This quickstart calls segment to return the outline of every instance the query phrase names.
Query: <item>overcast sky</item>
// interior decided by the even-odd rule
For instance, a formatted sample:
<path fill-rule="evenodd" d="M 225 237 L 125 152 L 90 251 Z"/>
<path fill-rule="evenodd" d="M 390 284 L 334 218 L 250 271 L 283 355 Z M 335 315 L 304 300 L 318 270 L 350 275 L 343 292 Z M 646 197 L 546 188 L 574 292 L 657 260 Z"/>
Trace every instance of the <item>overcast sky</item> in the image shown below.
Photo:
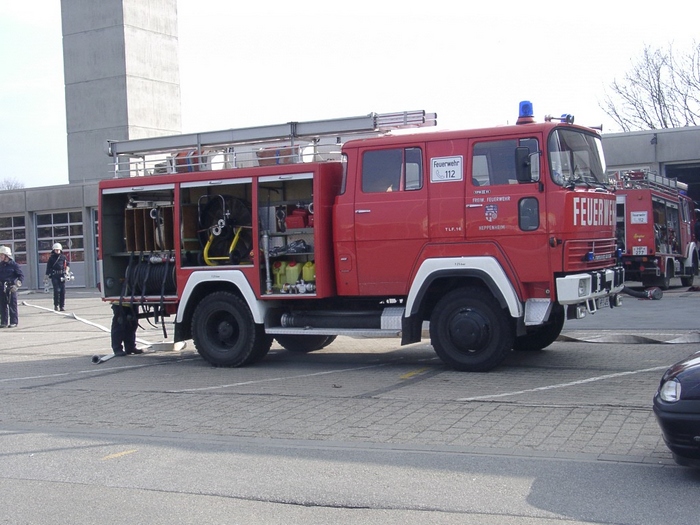
<path fill-rule="evenodd" d="M 531 100 L 538 120 L 549 114 L 573 113 L 578 124 L 604 125 L 604 132 L 619 131 L 599 106 L 611 82 L 628 71 L 647 45 L 666 48 L 671 42 L 677 51 L 688 51 L 694 39 L 700 40 L 698 4 L 673 0 L 661 3 L 589 0 L 585 2 L 514 1 L 467 2 L 432 0 L 428 2 L 365 0 L 350 2 L 312 1 L 305 2 L 206 0 L 178 0 L 179 42 L 183 133 L 419 109 L 437 113 L 439 129 L 455 129 L 515 123 L 519 100 Z M 60 0 L 38 0 L 28 3 L 3 1 L 0 19 L 0 179 L 16 179 L 31 187 L 68 183 Z"/>

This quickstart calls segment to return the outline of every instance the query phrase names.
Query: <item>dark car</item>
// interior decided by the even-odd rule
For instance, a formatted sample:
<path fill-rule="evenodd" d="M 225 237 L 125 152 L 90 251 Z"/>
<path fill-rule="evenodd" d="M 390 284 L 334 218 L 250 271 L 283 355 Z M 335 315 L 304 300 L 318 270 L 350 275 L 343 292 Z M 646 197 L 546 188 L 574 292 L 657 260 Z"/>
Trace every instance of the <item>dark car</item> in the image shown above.
<path fill-rule="evenodd" d="M 673 365 L 664 373 L 653 401 L 654 412 L 663 434 L 664 441 L 672 453 L 674 459 L 679 465 L 700 467 L 700 351 Z"/>

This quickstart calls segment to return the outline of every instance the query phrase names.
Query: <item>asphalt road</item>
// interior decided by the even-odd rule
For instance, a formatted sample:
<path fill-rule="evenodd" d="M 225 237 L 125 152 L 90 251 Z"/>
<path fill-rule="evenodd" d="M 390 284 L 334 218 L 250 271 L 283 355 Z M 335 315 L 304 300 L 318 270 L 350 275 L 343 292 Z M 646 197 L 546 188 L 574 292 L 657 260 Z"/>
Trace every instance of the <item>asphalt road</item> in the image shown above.
<path fill-rule="evenodd" d="M 325 350 L 307 355 L 292 354 L 275 346 L 266 359 L 254 367 L 222 370 L 210 367 L 191 348 L 118 358 L 94 366 L 91 355 L 108 353 L 110 312 L 93 291 L 68 290 L 67 314 L 52 312 L 50 298 L 42 293 L 21 295 L 20 327 L 0 332 L 0 523 L 176 523 L 306 524 L 349 523 L 620 524 L 697 523 L 696 497 L 700 482 L 700 471 L 674 466 L 651 411 L 651 399 L 665 367 L 697 350 L 699 293 L 676 287 L 658 301 L 627 298 L 623 307 L 566 323 L 563 338 L 541 353 L 513 353 L 499 369 L 485 374 L 464 374 L 445 368 L 425 342 L 401 348 L 396 340 L 339 339 Z M 161 327 L 143 326 L 138 338 L 153 343 L 165 340 Z M 622 336 L 642 336 L 644 344 L 614 342 Z"/>

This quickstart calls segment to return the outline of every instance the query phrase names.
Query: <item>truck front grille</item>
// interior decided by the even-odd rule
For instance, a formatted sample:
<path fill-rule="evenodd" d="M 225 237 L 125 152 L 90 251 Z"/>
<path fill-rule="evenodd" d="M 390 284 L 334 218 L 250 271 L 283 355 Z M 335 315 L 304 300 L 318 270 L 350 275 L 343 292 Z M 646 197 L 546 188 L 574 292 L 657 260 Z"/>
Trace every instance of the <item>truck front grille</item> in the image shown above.
<path fill-rule="evenodd" d="M 600 240 L 580 240 L 566 241 L 564 249 L 564 255 L 563 268 L 565 272 L 569 272 L 590 270 L 607 268 L 615 263 L 615 258 L 616 246 L 614 238 Z"/>

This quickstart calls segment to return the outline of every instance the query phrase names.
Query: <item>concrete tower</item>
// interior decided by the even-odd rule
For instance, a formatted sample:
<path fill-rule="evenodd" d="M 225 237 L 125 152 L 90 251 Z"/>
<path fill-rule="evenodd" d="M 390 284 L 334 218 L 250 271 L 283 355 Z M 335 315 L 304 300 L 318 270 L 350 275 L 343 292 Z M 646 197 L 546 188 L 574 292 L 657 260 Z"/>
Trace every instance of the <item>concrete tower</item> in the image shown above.
<path fill-rule="evenodd" d="M 106 140 L 121 140 L 181 133 L 181 119 L 177 27 L 177 0 L 61 0 L 67 130 L 69 183 L 110 178 L 109 159 L 104 150 Z"/>

